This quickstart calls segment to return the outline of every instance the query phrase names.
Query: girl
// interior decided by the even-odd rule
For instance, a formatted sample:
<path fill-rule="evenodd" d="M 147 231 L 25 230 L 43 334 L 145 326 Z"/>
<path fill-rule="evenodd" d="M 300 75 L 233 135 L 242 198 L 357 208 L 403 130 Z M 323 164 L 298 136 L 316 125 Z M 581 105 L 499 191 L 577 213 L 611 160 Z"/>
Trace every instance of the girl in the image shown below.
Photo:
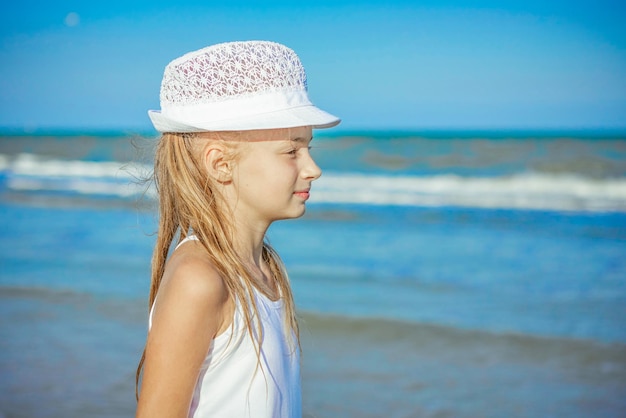
<path fill-rule="evenodd" d="M 143 369 L 136 417 L 301 417 L 298 327 L 289 281 L 279 256 L 263 239 L 272 221 L 302 216 L 312 183 L 322 174 L 308 152 L 313 128 L 326 128 L 339 124 L 339 119 L 314 107 L 308 99 L 305 72 L 296 54 L 285 46 L 271 42 L 253 41 L 218 44 L 184 55 L 167 65 L 161 86 L 161 111 L 149 111 L 153 124 L 162 134 L 156 150 L 154 177 L 159 196 L 159 228 L 153 256 L 150 298 L 150 326 L 145 349 L 137 373 L 137 383 Z"/>

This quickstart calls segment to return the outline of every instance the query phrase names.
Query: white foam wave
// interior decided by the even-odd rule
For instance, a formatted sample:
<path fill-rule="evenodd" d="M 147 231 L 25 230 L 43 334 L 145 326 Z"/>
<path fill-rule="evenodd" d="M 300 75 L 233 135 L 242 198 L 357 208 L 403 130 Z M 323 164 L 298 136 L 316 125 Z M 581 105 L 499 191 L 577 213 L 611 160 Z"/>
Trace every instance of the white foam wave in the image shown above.
<path fill-rule="evenodd" d="M 332 173 L 326 174 L 315 183 L 311 201 L 331 203 L 355 203 L 381 205 L 442 206 L 461 206 L 470 207 L 557 210 L 626 211 L 626 178 L 594 179 L 573 175 L 553 175 L 534 173 L 525 173 L 502 177 L 464 177 L 452 175 L 418 176 L 390 176 Z"/>
<path fill-rule="evenodd" d="M 486 208 L 508 208 L 517 209 L 607 211 L 626 212 L 626 178 L 596 179 L 570 174 L 521 173 L 516 175 L 496 177 L 465 177 L 453 175 L 413 176 L 375 175 L 336 172 L 326 173 L 314 183 L 310 203 L 317 203 L 427 206 L 452 206 Z M 75 193 L 85 195 L 127 198 L 146 193 L 145 187 L 137 179 L 145 178 L 151 167 L 134 163 L 74 161 L 53 160 L 30 154 L 23 154 L 13 157 L 0 154 L 0 184 L 13 191 L 34 191 Z M 148 190 L 149 195 L 154 191 Z"/>
<path fill-rule="evenodd" d="M 144 187 L 140 185 L 139 179 L 145 178 L 151 167 L 139 164 L 125 164 L 118 162 L 97 162 L 74 160 L 63 160 L 47 159 L 40 156 L 29 154 L 20 154 L 13 158 L 0 154 L 0 172 L 6 176 L 6 187 L 11 190 L 22 191 L 41 191 L 75 193 L 86 195 L 116 196 L 124 198 L 138 195 L 144 192 Z"/>

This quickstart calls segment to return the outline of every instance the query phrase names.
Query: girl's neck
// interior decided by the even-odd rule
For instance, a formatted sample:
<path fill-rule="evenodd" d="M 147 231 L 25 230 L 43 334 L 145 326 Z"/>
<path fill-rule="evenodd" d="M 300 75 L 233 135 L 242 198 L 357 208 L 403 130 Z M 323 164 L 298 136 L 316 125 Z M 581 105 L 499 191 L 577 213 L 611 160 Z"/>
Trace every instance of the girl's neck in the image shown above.
<path fill-rule="evenodd" d="M 235 231 L 234 244 L 237 251 L 242 258 L 242 259 L 259 266 L 262 259 L 263 243 L 268 226 L 254 226 L 247 222 L 237 222 L 235 225 Z"/>
<path fill-rule="evenodd" d="M 263 250 L 265 234 L 269 225 L 253 227 L 249 222 L 236 225 L 235 248 L 239 254 L 246 270 L 248 270 L 252 277 L 254 286 L 272 300 L 278 299 L 278 294 L 277 285 L 268 265 L 263 258 Z"/>

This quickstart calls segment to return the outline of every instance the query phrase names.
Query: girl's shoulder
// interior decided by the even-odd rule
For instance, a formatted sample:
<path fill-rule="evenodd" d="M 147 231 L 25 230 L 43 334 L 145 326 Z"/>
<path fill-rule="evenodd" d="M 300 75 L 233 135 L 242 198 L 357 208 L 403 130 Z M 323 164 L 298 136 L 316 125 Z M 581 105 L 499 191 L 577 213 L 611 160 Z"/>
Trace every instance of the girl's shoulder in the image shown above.
<path fill-rule="evenodd" d="M 185 339 L 189 339 L 193 335 L 206 335 L 211 338 L 221 333 L 231 325 L 234 311 L 234 304 L 224 280 L 201 244 L 197 240 L 186 243 L 175 250 L 167 262 L 160 287 L 151 314 L 151 324 L 156 325 L 157 329 L 165 330 L 166 334 L 181 333 L 187 333 Z"/>
<path fill-rule="evenodd" d="M 204 300 L 219 302 L 223 302 L 228 296 L 228 290 L 220 273 L 202 245 L 197 240 L 190 240 L 175 250 L 165 265 L 165 269 L 160 290 L 174 290 L 188 294 L 195 294 Z"/>

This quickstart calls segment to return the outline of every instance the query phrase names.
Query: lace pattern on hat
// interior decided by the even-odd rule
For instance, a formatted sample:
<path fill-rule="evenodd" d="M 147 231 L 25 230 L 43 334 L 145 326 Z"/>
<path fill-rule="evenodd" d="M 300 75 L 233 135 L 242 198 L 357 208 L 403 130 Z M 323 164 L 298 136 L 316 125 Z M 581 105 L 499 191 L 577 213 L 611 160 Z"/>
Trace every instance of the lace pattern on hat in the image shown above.
<path fill-rule="evenodd" d="M 297 55 L 290 49 L 278 43 L 262 41 L 248 41 L 217 44 L 183 56 L 172 62 L 166 67 L 161 87 L 160 99 L 162 108 L 168 105 L 180 106 L 216 102 L 239 97 L 252 96 L 266 92 L 307 90 L 306 73 Z"/>

